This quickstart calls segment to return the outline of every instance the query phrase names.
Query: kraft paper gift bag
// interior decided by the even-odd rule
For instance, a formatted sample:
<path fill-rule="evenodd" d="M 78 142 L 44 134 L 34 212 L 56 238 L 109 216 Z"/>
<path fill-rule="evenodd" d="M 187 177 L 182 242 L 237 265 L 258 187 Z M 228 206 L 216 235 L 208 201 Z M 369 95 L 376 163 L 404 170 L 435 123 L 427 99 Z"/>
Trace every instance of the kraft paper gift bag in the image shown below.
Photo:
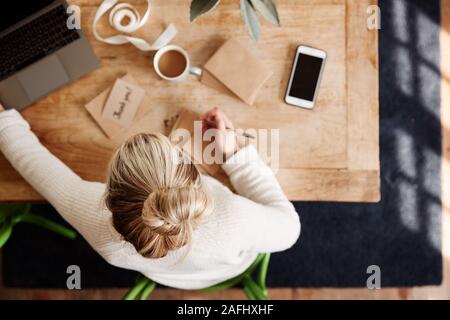
<path fill-rule="evenodd" d="M 261 88 L 270 77 L 272 73 L 265 63 L 262 62 L 243 40 L 232 38 L 224 43 L 205 65 L 201 82 L 207 86 L 225 93 L 232 94 L 236 96 L 249 105 L 253 105 Z"/>

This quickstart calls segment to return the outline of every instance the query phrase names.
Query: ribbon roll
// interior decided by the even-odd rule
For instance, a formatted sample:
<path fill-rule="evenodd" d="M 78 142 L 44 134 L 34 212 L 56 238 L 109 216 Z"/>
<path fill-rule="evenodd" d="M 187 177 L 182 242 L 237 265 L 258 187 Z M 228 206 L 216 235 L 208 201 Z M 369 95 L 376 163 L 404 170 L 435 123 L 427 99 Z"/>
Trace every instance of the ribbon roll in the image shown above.
<path fill-rule="evenodd" d="M 142 19 L 138 10 L 130 4 L 124 3 L 117 4 L 120 0 L 105 0 L 100 6 L 95 16 L 93 24 L 93 32 L 96 39 L 102 42 L 114 45 L 120 45 L 128 43 L 132 44 L 140 50 L 145 51 L 151 51 L 158 50 L 168 44 L 176 35 L 177 31 L 174 25 L 170 24 L 159 37 L 155 40 L 153 44 L 149 44 L 143 39 L 122 34 L 105 38 L 99 35 L 96 28 L 99 21 L 104 14 L 111 9 L 112 9 L 109 16 L 109 25 L 117 31 L 123 33 L 132 33 L 144 26 L 150 17 L 151 9 L 150 0 L 147 0 L 148 5 L 145 13 Z M 127 18 L 128 24 L 124 24 Z"/>

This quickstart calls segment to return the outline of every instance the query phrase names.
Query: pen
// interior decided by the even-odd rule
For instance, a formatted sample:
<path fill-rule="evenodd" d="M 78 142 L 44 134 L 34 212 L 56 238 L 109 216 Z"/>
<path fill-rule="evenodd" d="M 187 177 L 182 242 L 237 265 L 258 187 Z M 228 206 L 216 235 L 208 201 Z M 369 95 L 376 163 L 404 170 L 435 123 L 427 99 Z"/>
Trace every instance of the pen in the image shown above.
<path fill-rule="evenodd" d="M 237 133 L 237 131 L 228 127 L 226 127 L 226 130 L 230 130 L 234 132 L 234 133 L 238 135 L 238 134 L 246 138 L 252 139 L 256 139 L 257 138 L 253 135 L 249 134 L 245 132 L 241 133 Z M 202 120 L 210 126 L 214 128 L 216 124 L 214 122 L 207 120 Z"/>

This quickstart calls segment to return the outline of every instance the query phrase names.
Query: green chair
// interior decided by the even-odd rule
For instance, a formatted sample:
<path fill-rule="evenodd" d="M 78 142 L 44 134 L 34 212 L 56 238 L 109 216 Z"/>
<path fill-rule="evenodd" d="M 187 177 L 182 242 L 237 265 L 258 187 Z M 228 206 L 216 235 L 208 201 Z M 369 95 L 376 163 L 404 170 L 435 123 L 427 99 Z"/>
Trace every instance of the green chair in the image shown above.
<path fill-rule="evenodd" d="M 71 239 L 75 239 L 77 235 L 76 232 L 46 218 L 31 212 L 31 204 L 4 204 L 0 206 L 0 248 L 2 248 L 9 239 L 12 233 L 14 226 L 19 223 L 29 223 L 49 230 L 64 237 Z"/>
<path fill-rule="evenodd" d="M 208 288 L 199 290 L 203 292 L 213 292 L 228 289 L 242 284 L 245 294 L 249 300 L 268 300 L 268 294 L 266 286 L 266 280 L 268 268 L 270 260 L 270 254 L 259 254 L 255 261 L 252 264 L 244 273 L 231 279 Z M 153 281 L 142 275 L 139 275 L 134 285 L 123 298 L 123 300 L 146 300 L 156 287 L 157 284 Z M 251 277 L 258 267 L 259 269 L 256 275 L 257 276 L 256 281 Z"/>

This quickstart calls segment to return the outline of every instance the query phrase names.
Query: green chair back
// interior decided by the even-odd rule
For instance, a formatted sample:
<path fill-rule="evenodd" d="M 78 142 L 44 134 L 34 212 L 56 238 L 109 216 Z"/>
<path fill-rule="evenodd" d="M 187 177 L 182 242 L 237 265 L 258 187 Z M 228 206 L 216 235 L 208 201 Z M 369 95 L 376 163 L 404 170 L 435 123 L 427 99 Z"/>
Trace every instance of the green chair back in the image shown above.
<path fill-rule="evenodd" d="M 259 255 L 248 269 L 240 275 L 211 287 L 199 290 L 203 292 L 212 292 L 219 291 L 242 285 L 245 293 L 249 300 L 268 300 L 268 293 L 266 285 L 266 280 L 270 258 L 270 254 L 266 253 Z M 146 300 L 156 287 L 157 284 L 153 281 L 142 275 L 139 275 L 134 285 L 123 298 L 123 300 Z M 253 277 L 256 270 L 256 281 Z"/>
<path fill-rule="evenodd" d="M 64 237 L 71 239 L 75 239 L 77 235 L 75 231 L 41 216 L 30 212 L 32 206 L 29 204 L 2 204 L 0 207 L 0 249 L 4 246 L 11 236 L 14 226 L 19 223 L 29 223 L 47 229 Z"/>

